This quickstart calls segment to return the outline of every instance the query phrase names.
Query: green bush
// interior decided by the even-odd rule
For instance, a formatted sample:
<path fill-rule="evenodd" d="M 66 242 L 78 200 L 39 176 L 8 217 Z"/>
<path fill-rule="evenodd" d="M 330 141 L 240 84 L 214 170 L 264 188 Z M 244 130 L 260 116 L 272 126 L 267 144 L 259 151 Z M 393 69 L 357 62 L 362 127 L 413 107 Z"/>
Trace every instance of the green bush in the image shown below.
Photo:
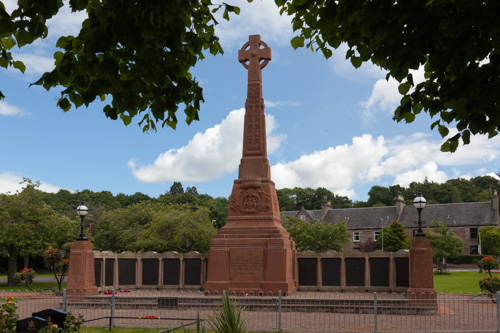
<path fill-rule="evenodd" d="M 460 265 L 461 264 L 471 264 L 476 265 L 483 257 L 483 255 L 472 255 L 468 254 L 470 255 L 460 255 L 455 258 L 451 259 L 447 259 L 447 263 Z"/>

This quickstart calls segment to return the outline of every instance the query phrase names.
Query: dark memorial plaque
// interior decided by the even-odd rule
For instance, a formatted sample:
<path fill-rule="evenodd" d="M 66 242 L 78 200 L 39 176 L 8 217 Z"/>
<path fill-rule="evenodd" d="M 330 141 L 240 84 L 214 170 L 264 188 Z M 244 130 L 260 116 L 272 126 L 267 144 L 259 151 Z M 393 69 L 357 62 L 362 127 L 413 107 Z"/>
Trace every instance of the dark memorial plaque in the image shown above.
<path fill-rule="evenodd" d="M 389 286 L 389 270 L 390 258 L 372 258 L 369 260 L 370 268 L 370 286 Z"/>
<path fill-rule="evenodd" d="M 346 286 L 365 286 L 365 258 L 345 258 L 346 272 Z"/>
<path fill-rule="evenodd" d="M 321 260 L 322 266 L 322 286 L 340 286 L 340 270 L 341 258 L 325 258 Z"/>
<path fill-rule="evenodd" d="M 136 259 L 120 259 L 118 260 L 119 272 L 119 285 L 135 285 L 136 283 Z"/>
<path fill-rule="evenodd" d="M 105 262 L 105 286 L 113 286 L 114 284 L 114 264 L 115 260 L 113 259 L 105 259 L 104 264 Z"/>
<path fill-rule="evenodd" d="M 143 259 L 142 262 L 142 284 L 145 285 L 158 285 L 159 262 L 159 260 L 157 259 Z"/>
<path fill-rule="evenodd" d="M 58 309 L 47 309 L 37 312 L 33 313 L 32 316 L 41 318 L 46 319 L 49 324 L 54 324 L 63 329 L 65 320 L 66 320 L 67 312 L 62 311 Z"/>
<path fill-rule="evenodd" d="M 317 286 L 317 259 L 313 258 L 299 258 L 298 261 L 299 275 L 298 273 L 299 282 L 299 286 Z"/>
<path fill-rule="evenodd" d="M 94 267 L 95 281 L 95 285 L 98 287 L 102 286 L 101 285 L 101 275 L 102 269 L 103 259 L 94 259 Z"/>
<path fill-rule="evenodd" d="M 396 274 L 396 287 L 409 287 L 409 258 L 395 258 Z"/>
<path fill-rule="evenodd" d="M 31 317 L 22 320 L 18 320 L 16 326 L 16 332 L 28 333 L 37 332 L 41 329 L 47 326 L 49 322 L 45 319 L 38 317 Z"/>
<path fill-rule="evenodd" d="M 180 260 L 178 259 L 164 259 L 163 262 L 163 284 L 166 285 L 177 285 L 177 287 L 180 283 L 179 279 L 180 273 Z"/>
<path fill-rule="evenodd" d="M 200 285 L 201 283 L 201 260 L 199 259 L 184 259 L 184 284 L 187 285 Z"/>

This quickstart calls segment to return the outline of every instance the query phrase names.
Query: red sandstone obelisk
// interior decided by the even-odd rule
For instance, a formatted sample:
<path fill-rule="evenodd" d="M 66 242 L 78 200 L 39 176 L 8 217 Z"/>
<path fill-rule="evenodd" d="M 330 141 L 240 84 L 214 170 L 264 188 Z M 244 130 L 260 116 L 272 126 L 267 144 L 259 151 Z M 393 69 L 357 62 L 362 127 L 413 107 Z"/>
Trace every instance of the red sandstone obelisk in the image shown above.
<path fill-rule="evenodd" d="M 265 125 L 264 102 L 262 95 L 262 70 L 271 59 L 271 49 L 261 40 L 259 35 L 252 35 L 239 52 L 239 60 L 248 71 L 248 85 L 244 125 L 243 154 L 239 169 L 239 177 L 234 182 L 229 204 L 227 223 L 212 240 L 209 252 L 207 278 L 204 287 L 209 292 L 235 291 L 272 293 L 276 294 L 280 290 L 284 293 L 296 292 L 297 288 L 297 280 L 295 272 L 296 251 L 294 242 L 288 232 L 282 227 L 278 201 L 274 183 L 271 179 L 269 162 L 267 158 L 266 129 Z"/>

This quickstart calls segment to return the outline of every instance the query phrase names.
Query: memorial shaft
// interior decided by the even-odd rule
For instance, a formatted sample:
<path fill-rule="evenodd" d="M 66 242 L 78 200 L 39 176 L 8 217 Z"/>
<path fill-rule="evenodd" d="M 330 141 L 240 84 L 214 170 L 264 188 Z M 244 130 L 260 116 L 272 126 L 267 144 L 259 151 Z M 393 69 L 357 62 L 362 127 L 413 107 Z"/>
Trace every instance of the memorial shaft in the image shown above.
<path fill-rule="evenodd" d="M 262 292 L 294 292 L 298 289 L 295 273 L 295 265 L 296 255 L 295 244 L 289 234 L 281 224 L 279 205 L 274 183 L 271 179 L 270 167 L 267 157 L 265 117 L 262 90 L 262 70 L 271 59 L 271 49 L 256 35 L 252 35 L 239 52 L 238 59 L 248 71 L 248 81 L 243 140 L 243 149 L 238 178 L 235 180 L 230 198 L 226 225 L 212 239 L 209 252 L 207 276 L 205 290 L 211 292 L 227 290 L 231 291 Z"/>

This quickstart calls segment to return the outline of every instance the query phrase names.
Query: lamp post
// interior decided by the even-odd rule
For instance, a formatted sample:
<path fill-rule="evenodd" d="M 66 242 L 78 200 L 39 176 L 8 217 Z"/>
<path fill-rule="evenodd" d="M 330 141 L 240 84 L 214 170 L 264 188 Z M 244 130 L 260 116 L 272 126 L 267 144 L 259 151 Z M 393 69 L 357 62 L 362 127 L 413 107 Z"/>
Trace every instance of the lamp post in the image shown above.
<path fill-rule="evenodd" d="M 422 225 L 423 221 L 421 219 L 421 213 L 422 209 L 426 206 L 426 199 L 422 196 L 422 192 L 419 188 L 417 195 L 414 200 L 413 203 L 414 207 L 418 210 L 418 229 L 415 235 L 415 237 L 425 237 L 425 234 L 422 229 Z"/>
<path fill-rule="evenodd" d="M 85 217 L 88 213 L 88 209 L 83 200 L 82 199 L 80 206 L 78 206 L 76 210 L 81 219 L 81 230 L 80 234 L 77 238 L 76 240 L 88 240 L 88 239 L 84 234 L 84 224 L 83 222 Z"/>

